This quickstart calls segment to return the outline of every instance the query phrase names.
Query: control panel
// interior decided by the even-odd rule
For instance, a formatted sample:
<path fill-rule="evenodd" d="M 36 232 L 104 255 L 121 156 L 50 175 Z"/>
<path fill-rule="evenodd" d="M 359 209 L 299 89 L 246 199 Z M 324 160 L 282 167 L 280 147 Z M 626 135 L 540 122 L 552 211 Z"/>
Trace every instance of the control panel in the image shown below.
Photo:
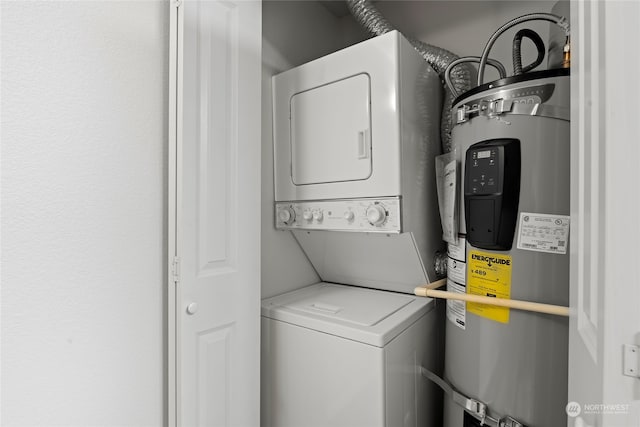
<path fill-rule="evenodd" d="M 501 250 L 509 250 L 512 246 L 516 223 L 519 201 L 521 163 L 520 152 L 520 140 L 506 138 L 489 140 L 474 144 L 466 151 L 464 188 L 464 199 L 467 241 L 476 247 L 484 249 Z"/>
<path fill-rule="evenodd" d="M 326 200 L 314 201 L 288 202 L 277 202 L 275 207 L 276 211 L 276 229 L 298 229 L 344 231 L 357 231 L 395 233 L 401 233 L 401 201 L 399 197 L 391 197 L 387 198 Z"/>

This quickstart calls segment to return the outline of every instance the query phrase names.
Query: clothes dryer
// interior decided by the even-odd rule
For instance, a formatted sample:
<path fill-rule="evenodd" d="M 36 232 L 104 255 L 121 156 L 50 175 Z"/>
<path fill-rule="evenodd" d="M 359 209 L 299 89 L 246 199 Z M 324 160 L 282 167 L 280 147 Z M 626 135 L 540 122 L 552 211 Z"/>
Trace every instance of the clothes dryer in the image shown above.
<path fill-rule="evenodd" d="M 434 160 L 440 151 L 439 129 L 441 101 L 441 85 L 437 74 L 400 33 L 392 31 L 273 76 L 273 112 L 275 207 L 275 227 L 291 231 L 324 281 L 409 293 L 417 286 L 435 280 L 434 260 L 438 252 L 444 252 L 435 187 Z"/>

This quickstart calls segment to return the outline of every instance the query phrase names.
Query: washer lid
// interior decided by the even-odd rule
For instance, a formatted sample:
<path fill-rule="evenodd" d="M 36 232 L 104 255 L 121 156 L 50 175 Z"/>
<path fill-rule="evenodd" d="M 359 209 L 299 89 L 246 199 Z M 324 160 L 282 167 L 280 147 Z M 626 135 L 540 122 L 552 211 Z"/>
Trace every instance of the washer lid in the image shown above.
<path fill-rule="evenodd" d="M 431 310 L 433 303 L 432 299 L 383 291 L 325 283 L 321 283 L 262 301 L 262 316 L 291 323 L 299 326 L 381 347 L 385 345 L 425 313 Z"/>
<path fill-rule="evenodd" d="M 388 293 L 372 292 L 359 288 L 340 286 L 327 286 L 320 292 L 315 293 L 289 303 L 284 304 L 283 307 L 332 319 L 336 319 L 359 326 L 373 326 L 410 303 L 413 299 L 403 295 Z"/>

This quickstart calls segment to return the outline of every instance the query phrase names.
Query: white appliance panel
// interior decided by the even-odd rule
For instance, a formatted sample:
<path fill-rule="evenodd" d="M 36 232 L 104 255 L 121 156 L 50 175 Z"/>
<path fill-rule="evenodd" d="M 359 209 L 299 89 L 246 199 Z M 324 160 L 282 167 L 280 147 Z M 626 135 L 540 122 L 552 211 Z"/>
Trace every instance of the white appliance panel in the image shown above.
<path fill-rule="evenodd" d="M 275 220 L 276 228 L 291 230 L 323 280 L 413 294 L 414 287 L 434 280 L 433 258 L 443 247 L 435 193 L 434 157 L 440 152 L 439 128 L 441 101 L 441 86 L 437 74 L 400 33 L 392 31 L 282 73 L 273 77 Z"/>
<path fill-rule="evenodd" d="M 325 288 L 321 295 L 311 295 L 284 305 L 284 307 L 294 310 L 328 319 L 338 320 L 349 324 L 369 327 L 377 324 L 413 301 L 413 298 L 404 295 L 382 294 L 377 292 L 365 291 L 359 288 L 354 288 L 334 286 Z"/>
<path fill-rule="evenodd" d="M 291 203 L 285 202 L 276 203 L 276 229 L 293 229 L 347 231 L 386 233 L 398 233 L 402 231 L 401 202 L 399 198 L 386 198 L 380 199 L 329 200 L 325 201 L 312 201 Z"/>
<path fill-rule="evenodd" d="M 282 201 L 401 196 L 401 172 L 414 168 L 412 159 L 422 156 L 416 151 L 423 141 L 417 116 L 421 105 L 433 109 L 434 117 L 439 117 L 439 80 L 436 74 L 407 41 L 395 30 L 282 73 L 273 78 L 275 200 Z M 436 130 L 429 135 L 434 146 L 440 145 Z M 436 88 L 423 91 L 416 89 L 419 81 L 422 88 Z M 402 158 L 407 160 L 401 169 Z"/>
<path fill-rule="evenodd" d="M 262 304 L 262 397 L 262 425 L 266 427 L 308 426 L 363 427 L 392 427 L 397 426 L 414 427 L 436 425 L 440 392 L 421 376 L 419 365 L 436 371 L 439 358 L 437 341 L 435 335 L 437 323 L 433 300 L 412 296 L 325 283 L 320 283 L 296 291 L 264 300 Z M 296 306 L 313 301 L 328 301 L 334 298 L 348 310 L 374 311 L 378 318 L 370 326 L 337 319 L 319 316 L 311 311 L 296 310 Z M 362 318 L 356 314 L 359 323 Z"/>
<path fill-rule="evenodd" d="M 385 404 L 384 349 L 312 330 L 289 323 L 263 317 L 261 322 L 263 355 L 261 427 L 391 427 L 395 424 L 385 424 Z"/>
<path fill-rule="evenodd" d="M 327 334 L 338 336 L 372 346 L 383 347 L 393 340 L 404 329 L 435 307 L 433 299 L 376 290 L 322 282 L 289 293 L 263 300 L 262 305 L 262 316 L 297 325 Z"/>
<path fill-rule="evenodd" d="M 360 74 L 292 95 L 290 103 L 292 174 L 292 180 L 295 185 L 303 185 L 367 179 L 371 175 L 372 169 L 371 143 L 370 82 L 369 75 Z"/>
<path fill-rule="evenodd" d="M 294 235 L 321 278 L 325 281 L 373 288 L 413 294 L 414 288 L 430 282 L 413 233 L 390 234 L 357 232 L 353 233 L 322 231 L 293 230 Z"/>

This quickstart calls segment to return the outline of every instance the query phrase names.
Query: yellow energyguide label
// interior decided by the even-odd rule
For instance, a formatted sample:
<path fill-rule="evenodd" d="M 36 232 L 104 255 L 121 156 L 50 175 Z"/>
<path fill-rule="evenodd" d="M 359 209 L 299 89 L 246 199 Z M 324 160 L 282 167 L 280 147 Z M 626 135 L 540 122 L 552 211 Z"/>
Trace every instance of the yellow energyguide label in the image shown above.
<path fill-rule="evenodd" d="M 466 286 L 468 294 L 479 295 L 491 297 L 510 299 L 511 284 L 512 262 L 511 256 L 472 250 L 468 253 L 467 274 L 467 282 Z M 467 311 L 482 317 L 503 323 L 509 323 L 509 308 L 476 303 L 467 303 Z"/>

